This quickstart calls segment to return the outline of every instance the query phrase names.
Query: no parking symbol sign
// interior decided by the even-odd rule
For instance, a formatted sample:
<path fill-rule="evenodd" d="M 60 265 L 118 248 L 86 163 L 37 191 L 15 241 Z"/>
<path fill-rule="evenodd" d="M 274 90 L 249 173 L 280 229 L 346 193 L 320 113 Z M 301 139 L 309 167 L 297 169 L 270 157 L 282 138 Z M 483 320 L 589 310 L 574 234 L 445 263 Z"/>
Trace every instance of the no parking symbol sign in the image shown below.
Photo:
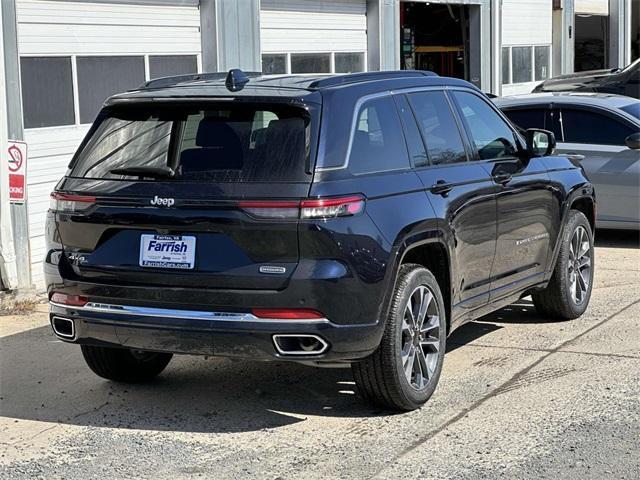
<path fill-rule="evenodd" d="M 27 145 L 25 142 L 9 140 L 5 153 L 6 157 L 5 161 L 9 172 L 9 194 L 10 202 L 15 203 L 24 203 L 26 195 L 26 172 L 27 150 Z"/>

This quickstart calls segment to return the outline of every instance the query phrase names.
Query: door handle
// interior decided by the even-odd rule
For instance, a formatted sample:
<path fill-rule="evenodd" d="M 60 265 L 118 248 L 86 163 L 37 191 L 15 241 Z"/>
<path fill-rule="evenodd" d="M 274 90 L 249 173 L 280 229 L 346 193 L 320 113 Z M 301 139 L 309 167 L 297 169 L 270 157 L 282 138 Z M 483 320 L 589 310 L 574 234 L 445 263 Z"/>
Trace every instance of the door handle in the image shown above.
<path fill-rule="evenodd" d="M 453 184 L 445 181 L 446 180 L 438 180 L 435 184 L 430 187 L 431 193 L 438 194 L 445 196 L 453 189 Z"/>
<path fill-rule="evenodd" d="M 492 177 L 494 182 L 500 184 L 504 185 L 510 181 L 511 181 L 512 177 L 513 176 L 509 173 L 501 173 L 497 174 Z"/>

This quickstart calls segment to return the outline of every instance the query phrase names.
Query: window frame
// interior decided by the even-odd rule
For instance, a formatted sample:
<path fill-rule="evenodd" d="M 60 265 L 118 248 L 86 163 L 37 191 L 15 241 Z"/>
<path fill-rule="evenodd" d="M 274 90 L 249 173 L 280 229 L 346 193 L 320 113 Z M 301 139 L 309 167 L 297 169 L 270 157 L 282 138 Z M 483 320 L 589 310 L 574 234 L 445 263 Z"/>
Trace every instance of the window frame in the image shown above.
<path fill-rule="evenodd" d="M 553 77 L 553 51 L 552 44 L 534 44 L 527 45 L 502 45 L 501 49 L 508 49 L 509 53 L 508 57 L 509 59 L 509 69 L 508 82 L 502 82 L 502 85 L 525 85 L 531 83 L 540 83 Z M 531 79 L 526 82 L 513 82 L 513 75 L 514 71 L 513 66 L 513 47 L 514 48 L 523 47 L 528 47 L 531 51 Z M 549 49 L 548 75 L 547 79 L 539 80 L 535 79 L 536 72 L 535 49 L 538 47 L 545 47 Z M 501 79 L 502 81 L 503 69 L 504 67 L 501 67 Z M 502 50 L 501 51 L 501 62 L 502 60 Z"/>
<path fill-rule="evenodd" d="M 346 169 L 350 175 L 357 177 L 410 171 L 414 169 L 409 149 L 405 135 L 401 116 L 392 94 L 389 90 L 361 96 L 355 103 L 354 108 L 345 160 L 342 166 L 321 169 L 316 171 L 322 171 Z M 373 170 L 366 172 L 354 172 L 351 168 L 351 154 L 356 132 L 358 128 L 360 113 L 368 103 L 385 98 L 389 98 L 396 116 L 397 123 L 401 130 L 402 143 L 406 152 L 407 163 L 405 167 L 393 168 L 382 170 Z"/>
<path fill-rule="evenodd" d="M 571 144 L 576 145 L 597 145 L 612 148 L 626 146 L 622 144 L 583 143 L 565 140 L 564 120 L 563 117 L 565 109 L 574 110 L 580 110 L 604 116 L 633 130 L 637 127 L 623 117 L 619 115 L 615 112 L 599 106 L 577 104 L 557 103 L 553 105 L 553 110 L 558 112 L 559 129 L 562 134 L 562 140 L 557 140 L 557 143 Z"/>
<path fill-rule="evenodd" d="M 337 50 L 325 50 L 323 51 L 264 51 L 260 53 L 261 67 L 262 69 L 262 55 L 283 55 L 286 57 L 285 62 L 285 72 L 277 74 L 268 74 L 271 75 L 306 75 L 329 74 L 347 74 L 345 73 L 335 71 L 335 54 L 363 54 L 363 71 L 356 73 L 368 72 L 368 52 L 365 50 L 351 50 L 347 51 Z M 291 68 L 291 54 L 330 54 L 330 72 L 301 73 L 292 73 Z"/>
<path fill-rule="evenodd" d="M 429 88 L 417 88 L 399 92 L 407 97 L 407 102 L 411 111 L 423 144 L 424 149 L 427 157 L 427 164 L 419 166 L 412 164 L 413 170 L 420 171 L 427 168 L 442 168 L 466 164 L 472 161 L 473 149 L 469 141 L 468 136 L 453 100 L 448 93 L 449 88 L 437 87 Z M 466 161 L 450 163 L 433 164 L 429 150 L 427 146 L 428 144 L 424 136 L 421 126 L 413 105 L 408 96 L 413 93 L 424 93 L 426 92 L 438 92 L 442 93 L 448 105 L 451 114 L 457 127 L 458 131 L 465 153 Z M 467 89 L 458 89 L 465 91 Z"/>
<path fill-rule="evenodd" d="M 196 61 L 197 73 L 202 73 L 202 52 L 182 52 L 178 54 L 170 52 L 164 52 L 142 53 L 102 53 L 98 52 L 88 53 L 61 54 L 57 53 L 53 54 L 46 54 L 36 53 L 20 54 L 18 58 L 41 58 L 39 57 L 71 58 L 71 73 L 74 122 L 69 124 L 48 126 L 44 127 L 35 127 L 23 128 L 28 131 L 44 131 L 52 129 L 85 127 L 91 125 L 95 119 L 91 122 L 87 123 L 81 123 L 80 118 L 79 95 L 77 69 L 77 57 L 138 57 L 142 56 L 144 59 L 144 68 L 145 82 L 150 80 L 150 73 L 149 56 L 173 56 L 177 55 L 192 56 L 196 56 Z M 22 84 L 20 81 L 20 88 L 22 91 Z M 22 105 L 22 97 L 20 100 Z"/>

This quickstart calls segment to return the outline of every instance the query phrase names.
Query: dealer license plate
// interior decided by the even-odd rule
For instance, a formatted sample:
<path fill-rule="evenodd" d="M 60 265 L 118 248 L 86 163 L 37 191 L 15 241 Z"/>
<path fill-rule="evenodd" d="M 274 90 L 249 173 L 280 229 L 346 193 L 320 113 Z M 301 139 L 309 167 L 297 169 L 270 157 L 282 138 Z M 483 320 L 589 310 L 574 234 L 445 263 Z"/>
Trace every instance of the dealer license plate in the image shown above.
<path fill-rule="evenodd" d="M 141 235 L 140 248 L 139 265 L 143 267 L 168 268 L 171 269 L 193 269 L 194 267 L 196 240 L 196 236 L 155 235 L 148 234 Z"/>

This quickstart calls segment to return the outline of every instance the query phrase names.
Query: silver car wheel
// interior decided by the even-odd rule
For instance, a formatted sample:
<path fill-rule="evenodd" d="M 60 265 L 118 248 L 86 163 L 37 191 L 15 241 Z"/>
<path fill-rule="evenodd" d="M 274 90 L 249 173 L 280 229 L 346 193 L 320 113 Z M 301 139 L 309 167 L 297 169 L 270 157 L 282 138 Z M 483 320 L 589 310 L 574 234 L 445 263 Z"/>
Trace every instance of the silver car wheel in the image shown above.
<path fill-rule="evenodd" d="M 408 382 L 415 390 L 421 390 L 426 386 L 434 374 L 437 364 L 440 345 L 440 314 L 438 304 L 432 291 L 427 287 L 421 285 L 414 290 L 410 296 L 406 305 L 402 322 L 401 357 L 403 369 Z"/>
<path fill-rule="evenodd" d="M 571 297 L 576 305 L 580 305 L 585 301 L 589 287 L 589 283 L 591 279 L 591 249 L 590 238 L 586 230 L 583 226 L 578 226 L 572 235 L 569 247 L 568 277 Z"/>

